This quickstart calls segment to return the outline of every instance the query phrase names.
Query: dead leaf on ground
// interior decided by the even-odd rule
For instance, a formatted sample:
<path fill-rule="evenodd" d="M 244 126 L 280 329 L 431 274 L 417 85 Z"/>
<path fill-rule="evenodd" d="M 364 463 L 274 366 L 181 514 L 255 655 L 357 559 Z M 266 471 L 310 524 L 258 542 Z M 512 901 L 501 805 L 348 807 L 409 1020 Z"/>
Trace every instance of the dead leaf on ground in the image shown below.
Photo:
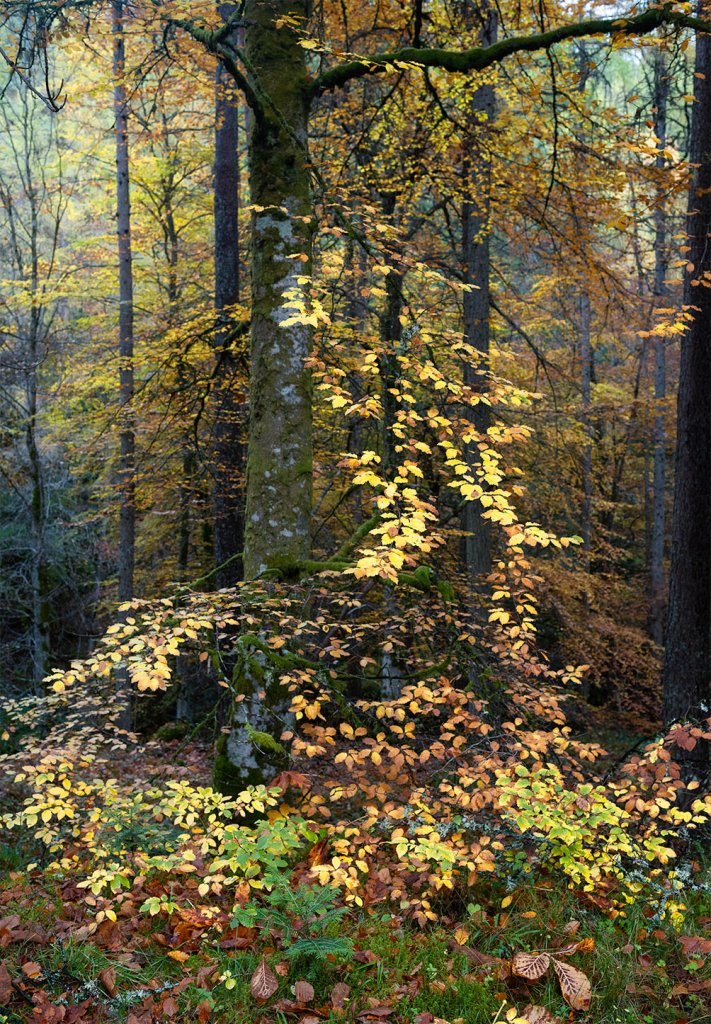
<path fill-rule="evenodd" d="M 591 988 L 589 980 L 583 972 L 562 961 L 553 959 L 553 966 L 560 983 L 561 991 L 566 1002 L 573 1010 L 587 1010 L 590 1004 L 591 996 Z"/>
<path fill-rule="evenodd" d="M 343 1008 L 350 995 L 350 988 L 345 982 L 339 982 L 335 984 L 330 997 L 331 1004 L 335 1009 L 339 1009 Z"/>
<path fill-rule="evenodd" d="M 258 1000 L 267 1000 L 277 991 L 279 983 L 274 973 L 267 964 L 266 960 L 262 960 L 252 976 L 250 983 L 250 990 L 254 998 Z"/>
<path fill-rule="evenodd" d="M 11 977 L 7 969 L 5 962 L 0 962 L 0 1005 L 4 1006 L 9 1004 L 13 997 L 14 993 Z"/>
<path fill-rule="evenodd" d="M 547 972 L 551 958 L 547 953 L 543 952 L 539 953 L 533 952 L 518 952 L 512 959 L 512 970 L 515 975 L 530 980 L 538 980 Z"/>
<path fill-rule="evenodd" d="M 303 1005 L 313 1001 L 315 995 L 313 986 L 306 980 L 300 980 L 295 983 L 294 990 L 294 995 L 297 1003 Z"/>
<path fill-rule="evenodd" d="M 524 1009 L 521 1015 L 528 1021 L 528 1024 L 561 1024 L 560 1018 L 554 1015 L 545 1007 L 538 1005 L 528 1004 Z"/>
<path fill-rule="evenodd" d="M 99 973 L 99 979 L 110 997 L 114 997 L 116 994 L 116 972 L 114 968 L 110 967 L 103 970 Z"/>
<path fill-rule="evenodd" d="M 694 953 L 702 953 L 704 954 L 711 953 L 711 939 L 695 936 L 679 936 L 678 940 L 687 955 Z"/>

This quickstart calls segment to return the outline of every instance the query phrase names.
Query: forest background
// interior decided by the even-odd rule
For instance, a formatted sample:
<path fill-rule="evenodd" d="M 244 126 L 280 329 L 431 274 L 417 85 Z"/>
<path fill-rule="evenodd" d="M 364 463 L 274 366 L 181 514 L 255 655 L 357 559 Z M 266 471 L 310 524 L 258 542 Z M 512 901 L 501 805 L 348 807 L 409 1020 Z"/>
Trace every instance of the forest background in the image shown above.
<path fill-rule="evenodd" d="M 241 4 L 12 0 L 3 5 L 0 54 L 7 70 L 0 110 L 0 592 L 0 773 L 6 842 L 1 849 L 0 1002 L 6 1020 L 197 1019 L 472 1021 L 703 1021 L 709 1009 L 708 764 L 711 661 L 711 305 L 706 247 L 711 216 L 711 46 L 704 9 L 669 3 L 626 12 L 596 4 L 370 3 L 246 0 Z"/>

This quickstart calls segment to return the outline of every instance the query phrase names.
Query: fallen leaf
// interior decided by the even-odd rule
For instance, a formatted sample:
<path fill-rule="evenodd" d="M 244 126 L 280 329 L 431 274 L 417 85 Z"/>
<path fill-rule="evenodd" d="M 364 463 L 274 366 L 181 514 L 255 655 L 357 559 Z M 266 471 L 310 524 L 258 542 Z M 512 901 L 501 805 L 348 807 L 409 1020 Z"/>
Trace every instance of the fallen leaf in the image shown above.
<path fill-rule="evenodd" d="M 11 977 L 4 961 L 0 963 L 0 1005 L 8 1005 L 12 999 L 14 994 Z"/>
<path fill-rule="evenodd" d="M 570 1007 L 575 1010 L 585 1010 L 589 1007 L 591 998 L 591 988 L 589 980 L 585 974 L 565 962 L 553 959 L 554 970 L 559 980 L 563 997 Z"/>
<path fill-rule="evenodd" d="M 181 950 L 172 950 L 168 952 L 167 956 L 172 959 L 180 963 L 185 963 L 189 958 L 189 954 Z"/>
<path fill-rule="evenodd" d="M 528 1004 L 524 1009 L 521 1015 L 528 1021 L 528 1024 L 561 1024 L 560 1018 L 554 1015 L 545 1007 L 538 1005 Z"/>
<path fill-rule="evenodd" d="M 266 960 L 262 960 L 252 976 L 250 983 L 250 990 L 254 998 L 261 1001 L 269 999 L 277 990 L 279 984 L 277 978 L 266 962 Z"/>
<path fill-rule="evenodd" d="M 116 972 L 114 968 L 110 967 L 103 970 L 99 973 L 99 978 L 106 991 L 110 997 L 114 997 L 116 994 Z"/>
<path fill-rule="evenodd" d="M 392 1006 L 380 1005 L 373 1006 L 375 1007 L 365 1009 L 358 1014 L 357 1016 L 360 1021 L 371 1017 L 380 1019 L 389 1017 L 394 1013 L 394 1009 Z"/>
<path fill-rule="evenodd" d="M 162 1002 L 162 1011 L 164 1015 L 171 1017 L 176 1015 L 179 1009 L 178 1002 L 173 996 L 170 996 Z"/>
<path fill-rule="evenodd" d="M 313 1001 L 315 995 L 313 986 L 307 981 L 303 980 L 300 980 L 296 982 L 294 989 L 294 995 L 298 1004 L 303 1005 Z"/>
<path fill-rule="evenodd" d="M 525 978 L 528 980 L 537 980 L 543 976 L 547 971 L 550 964 L 550 956 L 546 953 L 537 953 L 521 952 L 516 954 L 512 959 L 512 970 L 514 975 Z"/>
<path fill-rule="evenodd" d="M 30 961 L 23 964 L 21 969 L 24 975 L 31 980 L 36 980 L 42 977 L 42 969 L 40 964 L 34 961 Z"/>
<path fill-rule="evenodd" d="M 694 953 L 711 953 L 711 939 L 706 939 L 701 937 L 691 936 L 679 936 L 678 940 L 687 955 Z"/>
<path fill-rule="evenodd" d="M 335 984 L 330 997 L 332 1006 L 337 1009 L 343 1008 L 350 994 L 350 987 L 342 981 Z"/>
<path fill-rule="evenodd" d="M 580 927 L 580 921 L 576 920 L 572 920 L 567 922 L 563 929 L 564 934 L 571 936 L 575 935 L 578 931 Z"/>

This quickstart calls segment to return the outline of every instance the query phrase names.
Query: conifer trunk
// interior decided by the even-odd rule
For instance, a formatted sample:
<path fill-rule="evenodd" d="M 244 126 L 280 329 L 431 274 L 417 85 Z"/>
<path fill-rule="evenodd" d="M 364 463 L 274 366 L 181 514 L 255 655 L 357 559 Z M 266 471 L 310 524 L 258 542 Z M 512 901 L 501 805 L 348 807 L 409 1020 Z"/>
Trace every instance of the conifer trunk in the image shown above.
<path fill-rule="evenodd" d="M 650 551 L 650 636 L 660 647 L 663 641 L 665 519 L 666 435 L 665 401 L 666 397 L 666 339 L 662 336 L 654 336 L 655 367 L 654 388 L 652 504 Z M 659 48 L 655 55 L 654 78 L 654 130 L 659 151 L 655 162 L 658 173 L 662 173 L 666 163 L 664 152 L 667 136 L 667 111 L 669 87 L 665 54 Z M 663 305 L 666 294 L 667 254 L 667 221 L 664 192 L 661 183 L 658 187 L 654 214 L 655 240 L 654 300 L 656 305 Z"/>
<path fill-rule="evenodd" d="M 689 717 L 707 716 L 711 699 L 711 371 L 711 233 L 711 36 L 697 34 L 690 156 L 694 169 L 689 196 L 687 226 L 688 262 L 684 283 L 684 304 L 693 307 L 693 320 L 682 340 L 677 411 L 677 431 L 669 597 L 663 682 L 664 688 L 663 716 L 666 724 Z M 698 743 L 692 751 L 678 751 L 686 777 L 704 777 L 708 766 L 708 744 Z"/>

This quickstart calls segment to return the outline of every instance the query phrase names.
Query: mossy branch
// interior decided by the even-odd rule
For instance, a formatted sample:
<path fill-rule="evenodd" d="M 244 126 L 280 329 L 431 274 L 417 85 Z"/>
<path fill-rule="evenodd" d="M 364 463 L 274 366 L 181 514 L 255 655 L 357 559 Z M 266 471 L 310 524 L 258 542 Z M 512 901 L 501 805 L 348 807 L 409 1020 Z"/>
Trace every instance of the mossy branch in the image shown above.
<path fill-rule="evenodd" d="M 623 17 L 590 19 L 562 26 L 540 33 L 503 39 L 489 46 L 460 50 L 420 47 L 408 47 L 344 62 L 325 71 L 314 80 L 310 91 L 315 96 L 342 86 L 352 80 L 371 74 L 387 72 L 398 62 L 425 68 L 433 68 L 462 73 L 483 70 L 519 52 L 533 52 L 550 49 L 553 45 L 572 39 L 600 35 L 617 36 L 645 35 L 662 26 L 693 29 L 700 32 L 711 33 L 711 22 L 673 10 L 669 5 L 649 9 L 639 14 Z"/>

